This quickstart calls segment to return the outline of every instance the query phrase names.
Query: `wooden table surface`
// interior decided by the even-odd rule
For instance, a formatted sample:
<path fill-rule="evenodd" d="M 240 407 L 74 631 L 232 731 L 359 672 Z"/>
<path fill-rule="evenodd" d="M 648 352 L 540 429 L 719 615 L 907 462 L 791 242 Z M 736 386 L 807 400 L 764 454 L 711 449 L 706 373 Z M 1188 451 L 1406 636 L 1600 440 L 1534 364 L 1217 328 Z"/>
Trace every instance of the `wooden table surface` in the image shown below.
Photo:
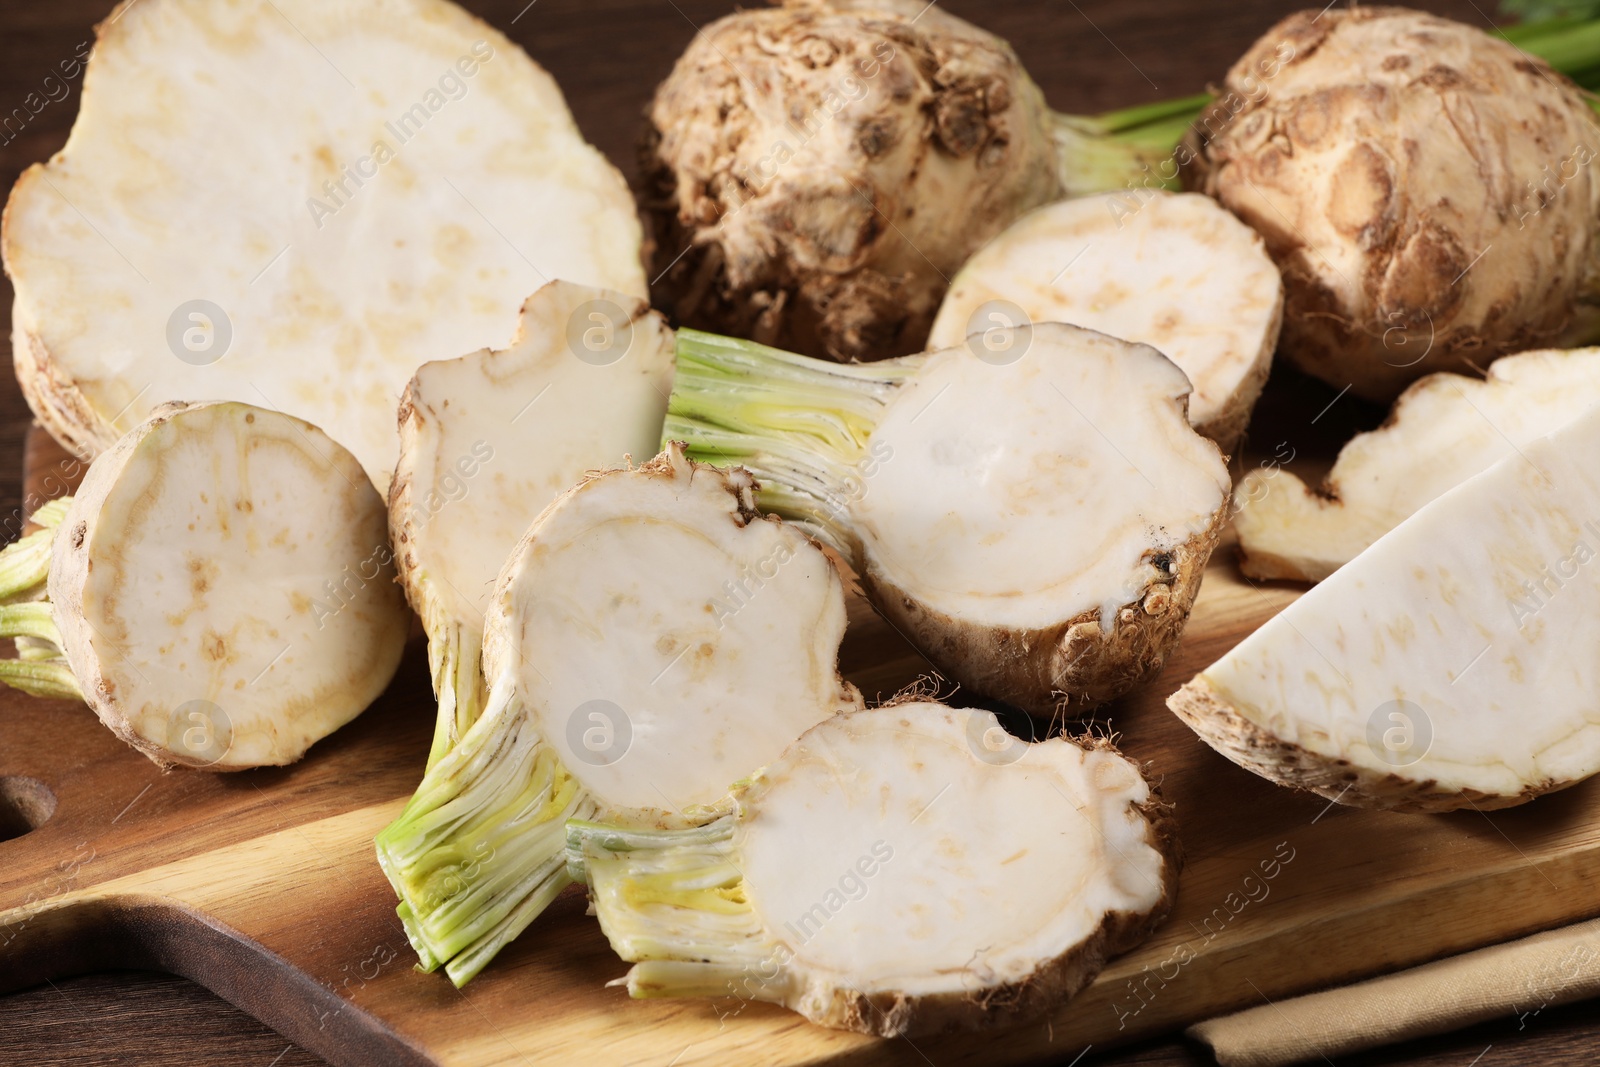
<path fill-rule="evenodd" d="M 1089 112 L 1194 93 L 1219 78 L 1233 59 L 1279 17 L 1303 5 L 1286 0 L 990 0 L 943 0 L 941 6 L 1010 39 L 1056 109 Z M 123 1064 L 291 1067 L 322 1062 L 198 986 L 165 975 L 123 973 L 85 976 L 0 998 L 0 1065 Z M 558 79 L 585 134 L 633 180 L 634 142 L 648 95 L 699 26 L 731 10 L 732 0 L 466 0 L 468 6 L 519 42 Z M 44 78 L 91 39 L 90 27 L 109 12 L 111 0 L 0 0 L 0 183 L 7 189 L 21 169 L 59 149 L 76 114 L 79 83 L 38 110 Z M 1600 1062 L 1600 1029 L 1593 1005 L 1577 1005 L 1520 1021 L 1511 1016 L 1460 1033 L 1339 1060 L 1344 1065 L 1416 1065 L 1586 1064 Z M 22 442 L 30 417 L 13 379 L 0 374 L 0 518 L 8 531 L 19 527 Z M 1209 1057 L 1175 1040 L 1084 1059 L 1082 1064 L 1175 1065 L 1211 1062 Z M 1476 24 L 1486 24 L 1489 0 L 1423 0 L 1418 6 Z M 8 337 L 11 293 L 0 289 L 0 326 Z M 1378 414 L 1350 404 L 1346 418 L 1358 423 Z"/>

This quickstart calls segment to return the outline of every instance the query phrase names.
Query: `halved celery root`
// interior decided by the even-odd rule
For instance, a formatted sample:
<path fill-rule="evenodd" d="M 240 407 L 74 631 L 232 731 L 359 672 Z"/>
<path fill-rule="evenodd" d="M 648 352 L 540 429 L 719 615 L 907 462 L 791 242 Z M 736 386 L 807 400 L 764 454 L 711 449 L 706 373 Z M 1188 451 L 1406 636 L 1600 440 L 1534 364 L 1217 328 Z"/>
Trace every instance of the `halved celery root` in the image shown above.
<path fill-rule="evenodd" d="M 1429 503 L 1251 635 L 1171 697 L 1168 706 L 1224 756 L 1264 777 L 1351 805 L 1417 811 L 1506 807 L 1573 784 L 1600 770 L 1600 664 L 1588 651 L 1600 645 L 1600 618 L 1593 609 L 1600 592 L 1600 504 L 1600 409 L 1594 409 L 1549 436 L 1530 443 Z"/>
<path fill-rule="evenodd" d="M 654 454 L 672 382 L 673 338 L 661 317 L 637 297 L 556 280 L 542 287 L 523 304 L 519 332 L 510 347 L 422 365 L 406 389 L 399 410 L 400 454 L 389 496 L 389 520 L 400 579 L 429 636 L 430 664 L 441 711 L 429 766 L 464 734 L 481 712 L 487 693 L 479 663 L 484 614 L 499 569 L 535 517 L 562 492 L 593 471 Z"/>
<path fill-rule="evenodd" d="M 409 615 L 394 581 L 382 502 L 354 457 L 315 427 L 289 416 L 235 402 L 164 406 L 94 462 L 54 534 L 47 582 L 51 623 L 30 636 L 55 643 L 88 704 L 116 734 L 162 766 L 187 765 L 222 771 L 287 763 L 366 708 L 385 689 L 401 658 Z"/>
<path fill-rule="evenodd" d="M 511 679 L 533 720 L 573 773 L 610 811 L 638 810 L 641 820 L 670 814 L 718 800 L 729 785 L 770 760 L 805 729 L 838 710 L 860 706 L 860 694 L 840 677 L 835 663 L 845 624 L 842 582 L 826 556 L 796 527 L 756 513 L 750 474 L 698 466 L 673 449 L 635 471 L 592 478 L 541 517 L 506 563 L 489 609 L 483 651 L 487 676 Z M 624 724 L 651 756 L 631 762 L 619 732 Z M 604 704 L 622 717 L 611 721 L 613 747 L 593 747 L 606 727 Z"/>
<path fill-rule="evenodd" d="M 1002 730 L 992 713 L 917 702 L 840 715 L 813 728 L 718 807 L 714 819 L 690 828 L 642 830 L 590 822 L 570 823 L 568 857 L 575 876 L 588 880 L 595 911 L 614 949 L 634 966 L 624 981 L 632 996 L 729 996 L 780 1003 L 821 1025 L 889 1036 L 995 1025 L 1048 1010 L 1084 987 L 1110 957 L 1139 944 L 1164 917 L 1173 897 L 1180 858 L 1170 813 L 1137 767 L 1104 741 L 1047 740 L 998 757 L 982 737 Z"/>
<path fill-rule="evenodd" d="M 1193 432 L 1184 409 L 1190 383 L 1177 367 L 1155 350 L 1068 325 L 1046 323 L 993 334 L 960 347 L 861 366 L 842 366 L 693 331 L 679 331 L 677 376 L 664 435 L 706 462 L 743 464 L 758 478 L 760 506 L 802 523 L 851 561 L 875 605 L 957 683 L 1045 716 L 1065 702 L 1110 700 L 1159 668 L 1181 632 L 1225 517 L 1230 478 L 1215 444 Z"/>
<path fill-rule="evenodd" d="M 693 464 L 675 449 L 640 467 L 599 473 L 567 491 L 539 516 L 506 563 L 490 602 L 483 655 L 491 692 L 484 714 L 433 769 L 403 814 L 378 839 L 380 862 L 403 899 L 400 914 L 427 970 L 443 963 L 456 984 L 466 983 L 566 885 L 562 822 L 602 811 L 633 825 L 670 824 L 724 795 L 731 784 L 774 758 L 805 729 L 840 710 L 861 707 L 860 694 L 837 675 L 837 650 L 846 624 L 842 583 L 824 553 L 795 528 L 754 514 L 750 476 Z"/>
<path fill-rule="evenodd" d="M 521 303 L 543 280 L 558 277 L 645 295 L 638 212 L 620 174 L 583 139 L 555 82 L 508 38 L 447 0 L 251 0 L 124 0 L 98 28 L 77 120 L 63 150 L 19 178 L 4 214 L 4 263 L 16 289 L 13 346 L 21 385 L 35 415 L 65 447 L 92 458 L 163 401 L 229 399 L 283 408 L 318 425 L 354 452 L 379 488 L 387 487 L 395 457 L 394 402 L 422 362 L 511 341 Z M 195 231 L 205 239 L 175 240 L 174 233 Z"/>
<path fill-rule="evenodd" d="M 1064 322 L 1155 347 L 1175 362 L 1190 379 L 1189 418 L 1197 430 L 1231 454 L 1242 435 L 1269 370 L 1282 316 L 1283 283 L 1259 236 L 1208 196 L 1148 191 L 1136 198 L 1113 194 L 1060 201 L 1025 214 L 972 257 L 956 275 L 934 321 L 927 345 L 934 349 L 958 345 L 969 335 L 995 327 L 1022 324 L 1006 320 L 1020 312 L 1027 322 Z"/>
<path fill-rule="evenodd" d="M 1240 506 L 1235 519 L 1244 573 L 1255 578 L 1321 581 L 1429 501 L 1521 447 L 1567 423 L 1600 402 L 1600 348 L 1570 350 L 1540 350 L 1507 357 L 1490 364 L 1485 380 L 1443 372 L 1417 381 L 1401 395 L 1381 429 L 1356 436 L 1341 450 L 1336 463 L 1316 491 L 1285 470 L 1251 470 L 1235 490 Z"/>

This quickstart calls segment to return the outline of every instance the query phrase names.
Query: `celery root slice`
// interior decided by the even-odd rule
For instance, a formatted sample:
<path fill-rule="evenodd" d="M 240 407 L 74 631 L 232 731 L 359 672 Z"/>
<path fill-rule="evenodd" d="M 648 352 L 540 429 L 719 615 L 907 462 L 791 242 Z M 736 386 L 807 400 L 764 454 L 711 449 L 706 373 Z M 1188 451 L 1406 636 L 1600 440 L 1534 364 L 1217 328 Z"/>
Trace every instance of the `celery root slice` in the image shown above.
<path fill-rule="evenodd" d="M 465 733 L 479 715 L 487 695 L 479 665 L 484 613 L 501 566 L 541 510 L 589 472 L 655 454 L 672 379 L 673 342 L 662 318 L 637 297 L 556 280 L 540 288 L 523 306 L 518 334 L 510 347 L 424 364 L 413 378 L 399 406 L 400 453 L 389 495 L 390 527 L 400 579 L 428 634 L 434 685 L 442 706 L 430 766 Z"/>
<path fill-rule="evenodd" d="M 1057 740 L 995 748 L 984 743 L 986 732 L 1003 733 L 992 713 L 917 702 L 837 716 L 813 728 L 724 802 L 711 820 L 690 828 L 642 830 L 590 822 L 570 823 L 568 855 L 574 874 L 588 881 L 595 911 L 614 949 L 634 966 L 624 981 L 634 997 L 729 996 L 779 1003 L 822 1025 L 890 1036 L 995 1025 L 1042 1012 L 1064 1001 L 1094 978 L 1108 957 L 1138 945 L 1163 918 L 1172 900 L 1180 858 L 1170 814 L 1136 766 L 1105 742 Z"/>
<path fill-rule="evenodd" d="M 1287 470 L 1250 470 L 1235 490 L 1240 509 L 1234 520 L 1241 552 L 1241 569 L 1252 577 L 1320 582 L 1426 503 L 1536 439 L 1573 420 L 1600 401 L 1600 348 L 1531 351 L 1494 361 L 1483 380 L 1451 373 L 1433 374 L 1411 385 L 1397 400 L 1382 428 L 1358 435 L 1345 445 L 1331 471 L 1315 491 Z"/>
<path fill-rule="evenodd" d="M 1110 700 L 1159 668 L 1178 639 L 1225 517 L 1230 480 L 1217 446 L 1191 429 L 1184 410 L 1190 382 L 1176 365 L 1153 349 L 1069 325 L 1042 322 L 937 352 L 855 367 L 841 366 L 692 331 L 679 331 L 677 375 L 665 433 L 688 443 L 695 459 L 745 465 L 758 479 L 761 506 L 805 524 L 849 558 L 876 607 L 962 686 L 1047 716 L 1066 703 Z"/>
<path fill-rule="evenodd" d="M 1430 502 L 1255 632 L 1171 697 L 1168 705 L 1221 755 L 1267 778 L 1352 805 L 1418 811 L 1507 807 L 1574 783 L 1600 771 L 1600 668 L 1590 650 L 1600 645 L 1600 617 L 1593 611 L 1600 587 L 1600 481 L 1592 460 L 1600 451 L 1600 408 L 1512 454 Z"/>
<path fill-rule="evenodd" d="M 57 439 L 80 454 L 93 457 L 163 401 L 228 399 L 281 408 L 314 423 L 356 454 L 377 486 L 387 488 L 396 450 L 393 423 L 396 398 L 420 363 L 510 342 L 525 297 L 554 277 L 645 295 L 637 210 L 620 174 L 583 140 L 554 81 L 508 38 L 447 0 L 125 0 L 98 29 L 76 122 L 64 150 L 21 175 L 4 214 L 4 257 L 16 291 L 14 347 L 20 382 L 34 412 Z"/>
<path fill-rule="evenodd" d="M 385 689 L 400 661 L 410 615 L 394 579 L 382 501 L 354 457 L 312 425 L 290 416 L 236 402 L 164 406 L 94 462 L 54 536 L 47 588 L 65 656 L 91 708 L 116 734 L 162 766 L 187 765 L 222 771 L 294 762 L 312 744 L 362 712 Z"/>
<path fill-rule="evenodd" d="M 775 757 L 802 731 L 839 710 L 861 707 L 860 695 L 837 674 L 837 654 L 845 623 L 843 584 L 825 555 L 797 529 L 753 514 L 749 475 L 693 464 L 675 449 L 639 467 L 596 473 L 560 496 L 536 519 L 507 561 L 489 604 L 483 660 L 491 691 L 483 714 L 431 770 L 401 816 L 377 838 L 379 861 L 402 899 L 399 911 L 426 970 L 442 965 L 456 985 L 467 983 L 568 884 L 563 851 L 564 821 L 598 814 L 642 825 L 682 822 L 685 810 L 716 801 L 736 781 Z"/>
<path fill-rule="evenodd" d="M 934 321 L 928 348 L 948 348 L 994 325 L 1022 325 L 1007 320 L 1007 310 L 1032 322 L 1064 322 L 1153 346 L 1174 361 L 1192 381 L 1188 416 L 1197 429 L 1230 454 L 1239 441 L 1269 371 L 1282 317 L 1283 284 L 1260 236 L 1209 197 L 1152 190 L 1062 201 L 1030 211 L 977 252 L 955 277 Z"/>

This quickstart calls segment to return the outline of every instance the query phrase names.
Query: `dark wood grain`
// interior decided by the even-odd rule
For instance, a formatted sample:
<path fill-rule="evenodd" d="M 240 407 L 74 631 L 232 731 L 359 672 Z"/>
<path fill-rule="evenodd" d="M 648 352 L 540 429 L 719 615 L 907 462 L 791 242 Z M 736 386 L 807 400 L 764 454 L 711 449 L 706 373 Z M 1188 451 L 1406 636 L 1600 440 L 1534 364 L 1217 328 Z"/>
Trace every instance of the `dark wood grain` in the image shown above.
<path fill-rule="evenodd" d="M 1266 0 L 1197 4 L 1179 0 L 1028 0 L 1011 4 L 950 0 L 940 5 L 1009 38 L 1055 108 L 1088 112 L 1191 93 L 1216 80 L 1250 40 L 1299 4 Z M 169 976 L 119 973 L 60 980 L 0 999 L 0 1064 L 199 1063 L 267 1067 L 321 1062 L 205 990 Z M 466 4 L 527 48 L 562 83 L 581 128 L 631 178 L 634 172 L 633 142 L 648 94 L 698 27 L 730 9 L 731 0 L 515 0 L 474 2 Z M 1600 1035 L 1591 1022 L 1593 1007 L 1581 1005 L 1537 1018 L 1521 1033 L 1514 1019 L 1360 1058 L 1340 1060 L 1342 1064 L 1468 1064 L 1482 1052 L 1482 1067 L 1516 1063 L 1572 1064 L 1600 1062 Z M 109 11 L 109 0 L 0 1 L 0 119 L 20 106 L 54 68 L 89 39 L 89 27 Z M 78 83 L 66 96 L 0 133 L 0 182 L 7 189 L 20 169 L 60 148 L 76 110 Z M 21 459 L 28 414 L 13 380 L 0 374 L 0 537 L 19 531 L 25 503 Z M 196 821 L 194 848 L 203 848 L 207 827 L 245 819 L 270 827 L 274 814 L 247 786 L 198 778 L 191 787 L 161 791 L 159 804 L 201 804 L 209 819 Z M 1304 429 L 1304 403 L 1285 401 L 1281 378 L 1257 421 L 1257 439 L 1290 437 Z M 82 708 L 61 707 L 57 742 L 84 746 L 84 760 L 99 758 L 97 745 L 115 744 Z M 1170 1065 L 1208 1062 L 1180 1043 L 1170 1041 L 1115 1053 L 1095 1063 Z M 415 708 L 397 725 L 368 717 L 326 744 L 360 746 L 366 730 L 414 731 L 417 745 L 425 747 L 426 708 Z M 1486 21 L 1478 4 L 1465 0 L 1417 5 L 1468 21 Z M 1331 418 L 1348 427 L 1371 419 L 1373 412 L 1345 402 Z M 142 842 L 136 831 L 126 847 L 96 862 L 134 865 Z M 9 288 L 0 293 L 0 316 L 9 335 Z M 383 768 L 372 768 L 370 777 L 353 776 L 350 791 L 377 780 Z M 0 723 L 0 755 L 19 740 Z M 129 781 L 128 797 L 135 800 L 143 781 Z M 330 927 L 348 917 L 328 916 Z"/>

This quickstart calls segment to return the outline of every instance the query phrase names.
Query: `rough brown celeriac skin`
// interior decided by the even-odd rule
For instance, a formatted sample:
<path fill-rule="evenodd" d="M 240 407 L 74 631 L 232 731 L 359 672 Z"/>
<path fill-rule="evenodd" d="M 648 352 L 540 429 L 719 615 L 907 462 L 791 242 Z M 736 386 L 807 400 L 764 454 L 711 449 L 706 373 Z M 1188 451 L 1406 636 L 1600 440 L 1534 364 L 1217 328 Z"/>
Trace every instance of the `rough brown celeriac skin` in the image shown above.
<path fill-rule="evenodd" d="M 1218 753 L 1243 768 L 1280 785 L 1307 791 L 1345 805 L 1410 813 L 1440 813 L 1471 807 L 1481 810 L 1494 810 L 1519 805 L 1573 783 L 1541 782 L 1510 796 L 1475 791 L 1442 789 L 1435 780 L 1374 771 L 1343 758 L 1322 755 L 1271 734 L 1243 716 L 1204 679 L 1196 677 L 1167 699 L 1168 707 Z"/>
<path fill-rule="evenodd" d="M 678 322 L 842 362 L 918 352 L 949 279 L 969 255 L 1023 212 L 1061 195 L 1047 107 L 1006 42 L 932 7 L 900 0 L 792 0 L 782 8 L 738 12 L 703 28 L 649 105 L 641 156 L 645 209 L 654 230 L 655 304 L 671 309 Z"/>
<path fill-rule="evenodd" d="M 1499 356 L 1548 343 L 1563 331 L 1594 276 L 1600 182 L 1589 163 L 1600 155 L 1600 128 L 1580 89 L 1545 64 L 1482 29 L 1398 7 L 1359 7 L 1295 13 L 1262 37 L 1231 69 L 1218 100 L 1190 134 L 1184 184 L 1214 196 L 1260 232 L 1284 276 L 1287 303 L 1280 352 L 1315 377 L 1369 399 L 1392 400 L 1409 382 L 1434 371 L 1481 367 Z"/>
<path fill-rule="evenodd" d="M 873 603 L 956 682 L 965 688 L 1015 705 L 1040 718 L 1071 717 L 1076 706 L 1091 707 L 1120 696 L 1158 672 L 1178 643 L 1200 587 L 1206 565 L 1228 520 L 1229 508 L 1226 499 L 1205 530 L 1169 552 L 1147 554 L 1147 559 L 1165 555 L 1165 580 L 1151 582 L 1133 599 L 1118 608 L 1112 633 L 1101 630 L 1099 609 L 1089 610 L 1063 623 L 1042 629 L 1018 630 L 979 625 L 936 612 L 887 581 L 869 561 L 860 564 L 863 585 Z"/>

